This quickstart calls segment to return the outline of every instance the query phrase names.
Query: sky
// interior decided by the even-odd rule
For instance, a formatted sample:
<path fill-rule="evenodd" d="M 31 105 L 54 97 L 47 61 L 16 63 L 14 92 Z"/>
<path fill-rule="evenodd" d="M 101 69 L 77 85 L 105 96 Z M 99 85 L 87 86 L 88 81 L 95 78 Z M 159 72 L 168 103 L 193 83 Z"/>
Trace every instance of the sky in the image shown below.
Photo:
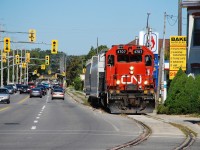
<path fill-rule="evenodd" d="M 27 32 L 31 29 L 36 29 L 36 43 L 48 43 L 46 44 L 33 44 L 11 43 L 11 49 L 29 49 L 40 48 L 43 50 L 51 49 L 51 40 L 58 40 L 58 50 L 70 55 L 87 55 L 92 45 L 95 49 L 97 46 L 97 37 L 98 39 L 98 45 L 105 45 L 110 48 L 112 45 L 128 43 L 133 40 L 138 36 L 140 31 L 145 30 L 147 23 L 147 14 L 150 13 L 148 23 L 152 30 L 159 33 L 159 38 L 163 38 L 164 22 L 164 12 L 166 12 L 168 16 L 166 20 L 166 33 L 165 38 L 169 38 L 172 35 L 177 35 L 178 31 L 178 24 L 177 20 L 178 12 L 178 0 L 0 0 L 0 30 L 15 32 Z M 2 41 L 4 37 L 10 37 L 12 41 L 28 41 L 28 34 L 16 33 L 0 33 L 0 37 Z M 186 10 L 183 8 L 183 35 L 186 35 Z M 2 43 L 0 43 L 0 48 L 2 48 Z"/>

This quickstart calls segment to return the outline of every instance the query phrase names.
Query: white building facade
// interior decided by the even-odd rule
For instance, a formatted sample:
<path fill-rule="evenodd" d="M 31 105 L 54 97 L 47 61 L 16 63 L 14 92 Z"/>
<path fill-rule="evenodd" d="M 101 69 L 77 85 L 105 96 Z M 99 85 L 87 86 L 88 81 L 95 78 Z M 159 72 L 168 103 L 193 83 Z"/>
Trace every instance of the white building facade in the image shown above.
<path fill-rule="evenodd" d="M 200 74 L 200 0 L 183 0 L 182 2 L 182 6 L 183 8 L 187 8 L 187 73 L 190 74 L 188 73 Z"/>

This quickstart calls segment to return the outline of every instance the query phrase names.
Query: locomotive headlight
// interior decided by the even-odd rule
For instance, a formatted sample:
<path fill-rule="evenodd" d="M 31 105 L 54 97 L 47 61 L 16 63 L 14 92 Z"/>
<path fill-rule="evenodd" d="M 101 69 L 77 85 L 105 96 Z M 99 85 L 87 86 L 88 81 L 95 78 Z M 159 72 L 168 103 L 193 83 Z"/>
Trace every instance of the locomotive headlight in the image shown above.
<path fill-rule="evenodd" d="M 145 82 L 144 80 L 144 84 L 147 85 L 148 83 L 147 79 Z"/>
<path fill-rule="evenodd" d="M 135 72 L 131 71 L 130 70 L 130 74 L 133 74 Z"/>
<path fill-rule="evenodd" d="M 134 69 L 133 65 L 132 67 L 131 65 L 129 69 L 131 70 L 129 71 L 131 71 L 135 70 Z"/>
<path fill-rule="evenodd" d="M 117 80 L 116 83 L 118 86 L 120 84 L 120 80 Z"/>

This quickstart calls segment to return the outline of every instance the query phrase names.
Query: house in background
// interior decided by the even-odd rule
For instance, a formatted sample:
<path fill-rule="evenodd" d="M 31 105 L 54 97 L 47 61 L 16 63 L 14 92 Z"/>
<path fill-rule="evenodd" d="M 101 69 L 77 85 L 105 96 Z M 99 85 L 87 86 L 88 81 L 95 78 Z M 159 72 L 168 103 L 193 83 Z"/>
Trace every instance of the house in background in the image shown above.
<path fill-rule="evenodd" d="M 190 74 L 188 73 L 200 74 L 200 0 L 183 0 L 182 3 L 182 7 L 187 9 L 187 61 L 186 59 L 187 65 L 187 73 Z"/>

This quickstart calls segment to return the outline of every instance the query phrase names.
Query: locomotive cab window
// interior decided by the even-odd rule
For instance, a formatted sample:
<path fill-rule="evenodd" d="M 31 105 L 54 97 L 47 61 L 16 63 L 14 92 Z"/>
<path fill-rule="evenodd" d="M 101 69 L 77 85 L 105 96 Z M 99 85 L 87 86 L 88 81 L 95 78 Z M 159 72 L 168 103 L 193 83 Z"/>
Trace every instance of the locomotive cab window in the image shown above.
<path fill-rule="evenodd" d="M 145 58 L 145 65 L 147 66 L 151 66 L 152 64 L 152 56 L 150 55 L 146 55 Z"/>
<path fill-rule="evenodd" d="M 131 55 L 130 58 L 130 62 L 141 62 L 142 60 L 142 55 Z"/>
<path fill-rule="evenodd" d="M 117 61 L 120 62 L 128 62 L 128 55 L 118 55 L 117 57 Z"/>
<path fill-rule="evenodd" d="M 114 66 L 114 55 L 108 55 L 108 62 L 107 60 L 108 65 L 113 66 Z"/>

